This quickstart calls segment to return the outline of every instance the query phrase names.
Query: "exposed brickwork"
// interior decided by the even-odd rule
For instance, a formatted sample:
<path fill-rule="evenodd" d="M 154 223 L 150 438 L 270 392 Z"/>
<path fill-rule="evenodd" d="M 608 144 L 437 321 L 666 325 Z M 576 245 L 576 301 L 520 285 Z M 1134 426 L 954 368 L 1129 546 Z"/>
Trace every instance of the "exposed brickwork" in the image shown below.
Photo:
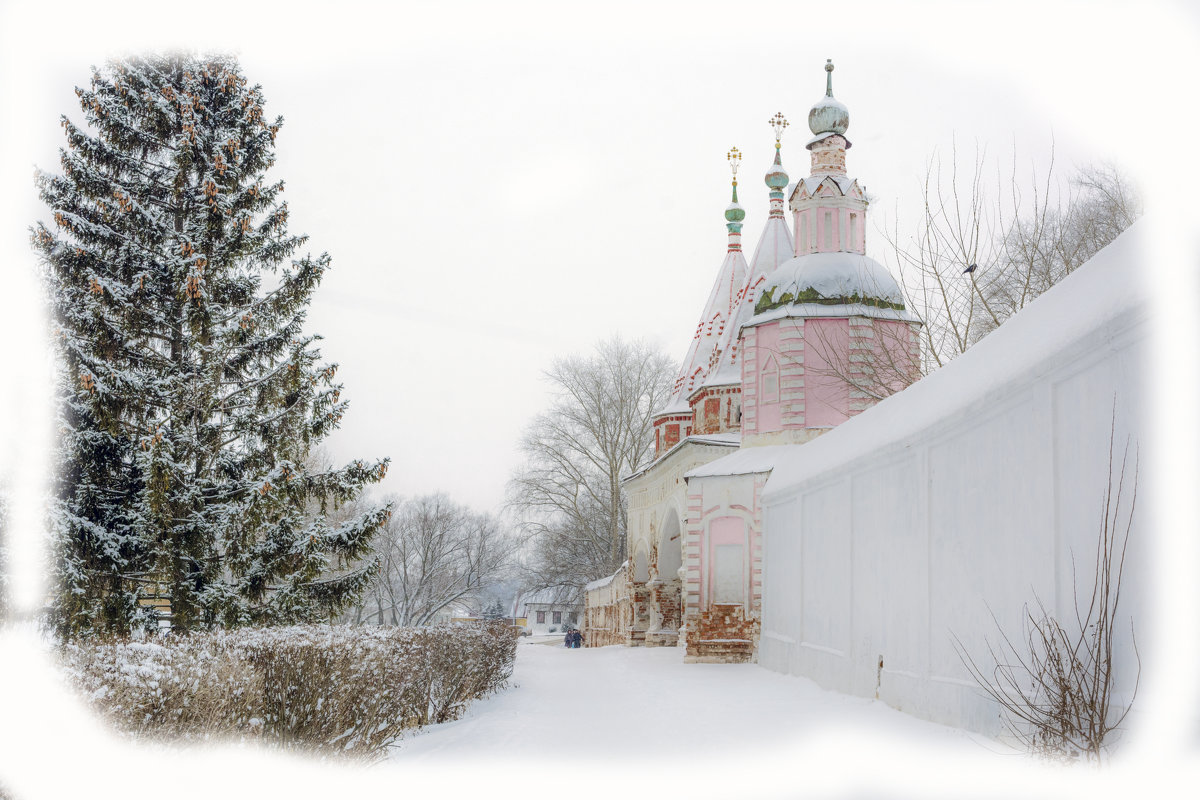
<path fill-rule="evenodd" d="M 811 154 L 811 175 L 830 174 L 846 174 L 846 156 L 847 140 L 838 134 L 834 134 L 814 143 L 810 146 Z"/>
<path fill-rule="evenodd" d="M 682 583 L 679 579 L 674 580 L 656 580 L 649 585 L 652 620 L 656 617 L 658 630 L 676 632 L 682 621 L 681 594 Z"/>
<path fill-rule="evenodd" d="M 588 647 L 600 647 L 628 643 L 629 620 L 633 618 L 633 596 L 628 587 L 632 568 L 628 563 L 598 588 L 589 589 L 585 594 L 585 607 L 584 620 L 581 629 L 584 635 L 584 645 Z"/>
<path fill-rule="evenodd" d="M 685 412 L 663 416 L 654 420 L 656 447 L 655 458 L 664 454 L 681 441 L 681 431 L 687 431 L 683 435 L 690 434 L 693 422 L 693 415 L 690 410 Z"/>
<path fill-rule="evenodd" d="M 627 606 L 626 629 L 626 639 L 624 643 L 630 646 L 640 646 L 644 643 L 646 632 L 650 625 L 650 591 L 645 583 L 629 582 L 629 595 L 630 601 Z"/>
<path fill-rule="evenodd" d="M 690 398 L 690 403 L 693 410 L 694 422 L 693 432 L 700 435 L 716 434 L 740 430 L 741 395 L 741 386 L 722 386 L 701 389 Z"/>
<path fill-rule="evenodd" d="M 742 604 L 716 604 L 709 610 L 701 612 L 690 618 L 686 633 L 685 661 L 695 663 L 739 663 L 753 660 L 759 633 L 759 620 L 757 612 L 748 614 Z"/>

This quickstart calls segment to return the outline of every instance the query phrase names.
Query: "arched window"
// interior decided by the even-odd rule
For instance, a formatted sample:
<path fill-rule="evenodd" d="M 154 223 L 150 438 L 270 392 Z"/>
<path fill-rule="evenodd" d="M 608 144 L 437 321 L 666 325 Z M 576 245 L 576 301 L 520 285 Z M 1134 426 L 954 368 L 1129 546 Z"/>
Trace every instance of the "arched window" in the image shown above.
<path fill-rule="evenodd" d="M 778 364 L 774 355 L 769 355 L 761 373 L 761 382 L 762 402 L 766 404 L 779 402 L 780 389 L 779 384 L 779 373 Z"/>

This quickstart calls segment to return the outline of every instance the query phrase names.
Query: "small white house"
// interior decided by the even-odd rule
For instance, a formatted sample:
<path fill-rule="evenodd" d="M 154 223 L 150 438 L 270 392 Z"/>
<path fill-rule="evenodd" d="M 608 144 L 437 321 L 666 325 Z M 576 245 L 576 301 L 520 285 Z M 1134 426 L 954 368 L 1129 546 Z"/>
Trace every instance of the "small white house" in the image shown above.
<path fill-rule="evenodd" d="M 579 627 L 582 618 L 583 604 L 576 588 L 560 586 L 546 588 L 518 595 L 514 604 L 513 617 L 526 619 L 525 629 L 532 634 L 546 634 L 562 632 L 567 627 Z"/>

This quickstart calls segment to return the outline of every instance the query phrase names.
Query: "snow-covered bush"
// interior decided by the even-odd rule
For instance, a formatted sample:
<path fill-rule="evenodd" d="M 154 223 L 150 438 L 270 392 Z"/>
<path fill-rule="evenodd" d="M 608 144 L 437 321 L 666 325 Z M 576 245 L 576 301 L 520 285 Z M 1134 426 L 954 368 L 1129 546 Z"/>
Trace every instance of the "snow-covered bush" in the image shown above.
<path fill-rule="evenodd" d="M 428 628 L 388 628 L 357 626 L 301 626 L 209 632 L 142 642 L 127 640 L 87 640 L 64 645 L 60 654 L 71 682 L 122 731 L 138 736 L 187 741 L 221 738 L 256 739 L 271 745 L 329 755 L 377 758 L 404 730 L 458 718 L 469 702 L 503 688 L 511 674 L 517 639 L 506 625 L 471 626 L 451 625 Z"/>

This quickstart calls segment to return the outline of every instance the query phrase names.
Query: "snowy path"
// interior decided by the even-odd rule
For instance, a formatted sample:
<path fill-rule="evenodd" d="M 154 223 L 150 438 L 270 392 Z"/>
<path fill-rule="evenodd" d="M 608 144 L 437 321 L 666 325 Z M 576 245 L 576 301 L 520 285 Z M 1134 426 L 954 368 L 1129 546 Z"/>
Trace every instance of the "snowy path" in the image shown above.
<path fill-rule="evenodd" d="M 521 642 L 511 690 L 473 705 L 462 720 L 421 731 L 402 742 L 392 760 L 439 757 L 461 758 L 464 753 L 497 758 L 523 758 L 534 752 L 546 757 L 683 757 L 701 759 L 716 755 L 750 755 L 827 732 L 830 727 L 865 727 L 933 745 L 943 745 L 969 755 L 1002 749 L 996 742 L 958 730 L 921 721 L 876 702 L 822 690 L 808 680 L 776 674 L 755 665 L 683 664 L 681 648 L 607 648 L 569 650 L 558 645 Z M 637 734 L 638 726 L 653 724 L 653 734 Z"/>
<path fill-rule="evenodd" d="M 940 789 L 928 786 L 931 777 L 954 797 L 957 772 L 1000 771 L 1026 762 L 993 740 L 913 718 L 878 702 L 825 691 L 805 679 L 776 674 L 754 665 L 684 665 L 681 648 L 608 648 L 576 650 L 524 641 L 520 646 L 511 690 L 473 705 L 461 720 L 420 731 L 403 740 L 382 770 L 437 768 L 450 762 L 476 769 L 516 765 L 554 785 L 557 776 L 588 775 L 587 796 L 609 796 L 622 786 L 659 787 L 672 796 L 685 787 L 691 797 L 782 797 L 815 791 L 822 796 L 841 796 L 850 788 L 859 796 L 942 796 Z M 897 789 L 902 786 L 921 787 L 915 795 Z"/>

